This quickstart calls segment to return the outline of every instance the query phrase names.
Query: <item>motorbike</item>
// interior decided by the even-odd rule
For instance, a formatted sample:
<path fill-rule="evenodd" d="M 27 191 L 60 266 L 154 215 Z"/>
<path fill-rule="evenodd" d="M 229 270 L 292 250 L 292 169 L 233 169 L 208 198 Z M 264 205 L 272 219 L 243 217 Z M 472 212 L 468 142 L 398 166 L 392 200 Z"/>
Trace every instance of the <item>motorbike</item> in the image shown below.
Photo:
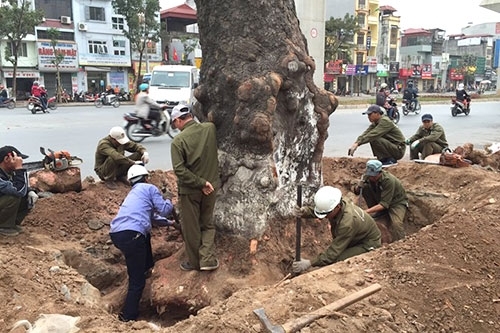
<path fill-rule="evenodd" d="M 421 107 L 420 102 L 415 98 L 416 99 L 412 102 L 409 101 L 411 100 L 403 99 L 402 102 L 402 111 L 405 116 L 409 114 L 411 112 L 413 112 L 418 115 L 420 113 Z"/>
<path fill-rule="evenodd" d="M 103 92 L 99 96 L 94 102 L 94 105 L 98 108 L 100 108 L 104 105 L 111 105 L 115 108 L 117 108 L 120 106 L 120 102 L 117 96 L 118 95 L 111 94 L 107 94 Z"/>
<path fill-rule="evenodd" d="M 181 131 L 181 130 L 172 128 L 171 123 L 171 109 L 167 109 L 163 110 L 160 110 L 161 118 L 160 122 L 156 129 L 152 124 L 152 119 L 146 119 L 140 118 L 133 112 L 123 114 L 125 122 L 123 126 L 127 135 L 129 139 L 135 142 L 142 142 L 145 138 L 150 137 L 156 137 L 161 136 L 167 134 L 171 139 Z"/>
<path fill-rule="evenodd" d="M 56 96 L 50 97 L 47 101 L 47 109 L 43 110 L 42 104 L 40 98 L 39 98 L 35 96 L 30 96 L 28 100 L 27 108 L 32 114 L 36 114 L 38 112 L 49 113 L 48 109 L 55 110 L 57 109 Z"/>
<path fill-rule="evenodd" d="M 397 125 L 400 119 L 400 114 L 397 106 L 396 99 L 397 98 L 391 97 L 387 97 L 387 101 L 392 108 L 392 117 L 390 117 L 392 121 Z M 389 116 L 389 114 L 387 111 L 387 115 Z"/>
<path fill-rule="evenodd" d="M 450 104 L 451 113 L 453 117 L 457 116 L 458 114 L 462 114 L 469 115 L 470 111 L 470 102 L 471 102 L 469 97 L 465 100 L 462 102 L 458 100 L 457 100 L 455 96 L 453 96 L 451 100 L 451 106 Z"/>
<path fill-rule="evenodd" d="M 123 91 L 119 93 L 118 96 L 119 101 L 130 101 L 131 99 L 130 93 Z"/>
<path fill-rule="evenodd" d="M 0 108 L 7 107 L 8 109 L 12 109 L 15 108 L 16 104 L 16 102 L 14 98 L 8 98 L 1 102 L 0 103 Z"/>

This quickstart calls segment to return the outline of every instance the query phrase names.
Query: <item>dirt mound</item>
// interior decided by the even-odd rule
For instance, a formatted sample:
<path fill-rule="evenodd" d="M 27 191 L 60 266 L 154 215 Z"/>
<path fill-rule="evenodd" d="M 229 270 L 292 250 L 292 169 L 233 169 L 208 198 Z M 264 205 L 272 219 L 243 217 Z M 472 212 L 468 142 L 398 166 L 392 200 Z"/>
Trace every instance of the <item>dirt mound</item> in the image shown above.
<path fill-rule="evenodd" d="M 273 323 L 282 324 L 374 283 L 382 284 L 382 290 L 367 299 L 354 304 L 339 313 L 317 320 L 302 332 L 330 332 L 335 331 L 364 332 L 500 332 L 500 248 L 497 241 L 500 237 L 498 195 L 500 188 L 500 177 L 498 173 L 475 167 L 456 169 L 439 166 L 402 162 L 388 170 L 402 180 L 409 194 L 410 206 L 406 227 L 408 236 L 402 241 L 386 245 L 376 251 L 287 280 L 281 281 L 294 258 L 295 220 L 273 221 L 272 226 L 258 242 L 257 251 L 251 254 L 248 241 L 225 235 L 217 235 L 217 248 L 221 266 L 218 271 L 204 275 L 203 287 L 212 292 L 208 298 L 210 305 L 187 319 L 191 309 L 160 310 L 148 300 L 151 295 L 148 284 L 143 297 L 143 320 L 131 324 L 119 322 L 114 314 L 126 290 L 126 274 L 122 257 L 109 241 L 108 225 L 129 189 L 123 184 L 115 192 L 86 180 L 80 193 L 57 194 L 39 200 L 34 210 L 24 221 L 25 232 L 17 237 L 0 237 L 0 309 L 3 314 L 0 324 L 0 331 L 7 332 L 15 321 L 22 319 L 33 321 L 42 313 L 59 313 L 83 317 L 78 325 L 84 332 L 153 331 L 160 325 L 163 332 L 240 332 L 259 331 L 259 323 L 252 310 L 263 307 Z M 360 178 L 367 160 L 359 158 L 325 158 L 323 163 L 324 183 L 341 187 L 345 196 L 357 203 L 358 198 L 350 191 L 351 182 Z M 153 249 L 158 268 L 155 274 L 170 270 L 182 248 L 182 238 L 176 230 L 153 229 Z M 303 257 L 311 258 L 329 244 L 330 238 L 326 223 L 310 220 L 303 222 Z M 158 184 L 165 178 L 175 192 L 172 173 L 156 171 L 152 180 Z M 197 279 L 196 273 L 184 273 L 179 279 Z M 100 301 L 93 288 L 98 288 L 102 296 Z M 153 276 L 154 285 L 162 276 Z"/>

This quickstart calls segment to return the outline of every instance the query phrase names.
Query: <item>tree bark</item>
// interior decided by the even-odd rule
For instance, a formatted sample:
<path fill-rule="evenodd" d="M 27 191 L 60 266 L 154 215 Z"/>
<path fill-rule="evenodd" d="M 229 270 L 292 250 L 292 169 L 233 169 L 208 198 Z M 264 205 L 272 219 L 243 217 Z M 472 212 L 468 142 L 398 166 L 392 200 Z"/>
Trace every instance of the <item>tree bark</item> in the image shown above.
<path fill-rule="evenodd" d="M 220 228 L 250 238 L 257 238 L 266 230 L 269 219 L 290 215 L 295 203 L 295 185 L 305 183 L 304 192 L 306 200 L 321 184 L 321 163 L 329 122 L 329 115 L 334 112 L 338 104 L 334 95 L 314 85 L 313 76 L 316 64 L 308 54 L 307 42 L 300 29 L 293 0 L 196 0 L 203 59 L 200 76 L 200 85 L 194 93 L 199 103 L 195 107 L 195 114 L 202 121 L 213 121 L 217 128 L 222 185 L 215 211 L 216 224 Z"/>

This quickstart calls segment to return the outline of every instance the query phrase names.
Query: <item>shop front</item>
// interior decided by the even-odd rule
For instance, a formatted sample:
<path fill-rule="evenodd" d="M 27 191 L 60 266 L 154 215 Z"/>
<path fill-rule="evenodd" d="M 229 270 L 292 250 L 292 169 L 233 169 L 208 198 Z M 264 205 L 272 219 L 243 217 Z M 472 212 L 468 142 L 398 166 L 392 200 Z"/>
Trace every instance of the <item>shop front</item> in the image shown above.
<path fill-rule="evenodd" d="M 114 56 L 107 54 L 83 54 L 85 55 L 80 55 L 79 62 L 80 69 L 77 76 L 77 87 L 78 91 L 88 91 L 92 93 L 99 93 L 106 90 L 106 86 L 111 85 L 113 88 L 118 85 L 118 87 L 127 90 L 127 86 L 129 69 L 131 66 L 131 59 L 125 56 Z"/>
<path fill-rule="evenodd" d="M 16 100 L 27 100 L 31 94 L 31 87 L 33 82 L 40 79 L 40 72 L 35 70 L 29 69 L 18 68 L 16 74 L 16 87 L 17 93 Z M 13 87 L 13 76 L 14 74 L 12 69 L 4 70 L 4 76 L 6 80 L 6 85 L 9 89 Z"/>

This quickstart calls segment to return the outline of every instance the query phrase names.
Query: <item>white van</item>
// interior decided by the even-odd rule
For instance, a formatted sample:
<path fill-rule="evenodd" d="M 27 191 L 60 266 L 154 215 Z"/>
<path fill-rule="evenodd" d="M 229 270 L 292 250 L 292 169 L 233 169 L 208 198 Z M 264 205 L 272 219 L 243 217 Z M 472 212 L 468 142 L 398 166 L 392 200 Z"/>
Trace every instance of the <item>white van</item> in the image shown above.
<path fill-rule="evenodd" d="M 161 65 L 154 67 L 151 73 L 151 78 L 149 82 L 149 96 L 158 103 L 168 103 L 169 108 L 173 108 L 176 104 L 185 104 L 191 107 L 194 103 L 193 91 L 198 86 L 199 78 L 199 71 L 195 66 L 175 65 Z"/>

